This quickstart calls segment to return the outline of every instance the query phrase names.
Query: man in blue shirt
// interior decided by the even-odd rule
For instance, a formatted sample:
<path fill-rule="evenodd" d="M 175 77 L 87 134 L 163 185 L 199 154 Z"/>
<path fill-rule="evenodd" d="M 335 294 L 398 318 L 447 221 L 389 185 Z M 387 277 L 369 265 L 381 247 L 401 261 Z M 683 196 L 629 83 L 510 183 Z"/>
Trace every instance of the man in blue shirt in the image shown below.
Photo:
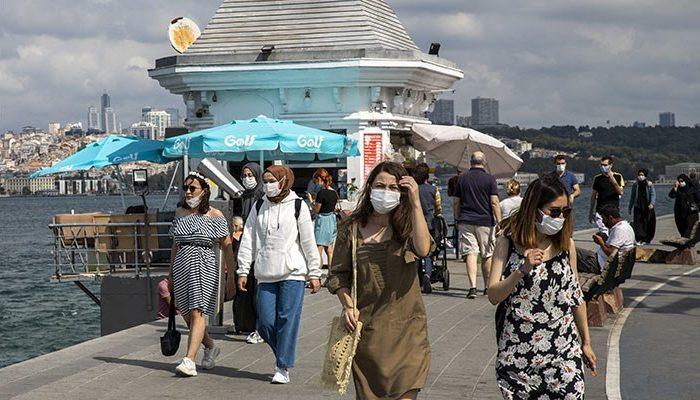
<path fill-rule="evenodd" d="M 562 182 L 566 188 L 569 195 L 569 200 L 572 205 L 574 201 L 581 193 L 580 189 L 579 182 L 575 175 L 566 169 L 567 163 L 566 156 L 562 155 L 557 155 L 555 158 L 556 170 L 555 174 L 557 175 Z"/>
<path fill-rule="evenodd" d="M 481 256 L 481 265 L 485 288 L 483 294 L 487 295 L 487 287 L 491 266 L 491 259 L 495 245 L 496 225 L 501 221 L 501 213 L 496 179 L 485 170 L 485 158 L 484 153 L 477 151 L 470 158 L 471 168 L 459 177 L 454 193 L 459 197 L 459 212 L 457 222 L 460 238 L 460 247 L 466 255 L 466 263 L 467 273 L 471 287 L 466 298 L 472 299 L 476 297 L 477 263 L 477 256 Z"/>

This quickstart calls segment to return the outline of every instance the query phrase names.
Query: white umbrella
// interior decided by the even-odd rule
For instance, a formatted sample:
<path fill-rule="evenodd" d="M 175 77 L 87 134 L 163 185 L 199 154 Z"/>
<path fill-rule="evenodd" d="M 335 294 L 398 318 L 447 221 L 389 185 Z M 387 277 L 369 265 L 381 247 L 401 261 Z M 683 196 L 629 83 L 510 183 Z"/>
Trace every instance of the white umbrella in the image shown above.
<path fill-rule="evenodd" d="M 518 156 L 501 141 L 493 137 L 473 129 L 456 126 L 452 126 L 425 124 L 413 124 L 412 144 L 417 150 L 425 152 L 437 161 L 446 163 L 467 170 L 470 166 L 470 155 L 478 150 L 485 154 L 487 171 L 498 178 L 512 177 L 524 162 Z"/>

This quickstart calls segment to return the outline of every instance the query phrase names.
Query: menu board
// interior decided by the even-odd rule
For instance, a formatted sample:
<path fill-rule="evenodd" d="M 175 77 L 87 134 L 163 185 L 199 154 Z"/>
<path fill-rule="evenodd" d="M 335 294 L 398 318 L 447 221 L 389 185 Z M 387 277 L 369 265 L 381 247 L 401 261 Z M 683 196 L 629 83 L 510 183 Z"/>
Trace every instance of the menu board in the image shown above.
<path fill-rule="evenodd" d="M 383 159 L 383 133 L 363 133 L 363 153 L 364 175 L 364 180 L 366 181 L 369 175 L 376 165 L 380 163 Z"/>

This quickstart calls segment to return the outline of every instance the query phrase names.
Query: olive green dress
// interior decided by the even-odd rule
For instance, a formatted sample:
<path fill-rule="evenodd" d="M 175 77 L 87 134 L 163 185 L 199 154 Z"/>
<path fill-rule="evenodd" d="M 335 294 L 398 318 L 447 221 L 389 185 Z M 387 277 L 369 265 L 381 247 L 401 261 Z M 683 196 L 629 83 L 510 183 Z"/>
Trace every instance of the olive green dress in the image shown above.
<path fill-rule="evenodd" d="M 380 243 L 362 243 L 361 233 L 358 228 L 357 273 L 357 296 L 358 308 L 363 327 L 352 370 L 358 399 L 395 399 L 414 389 L 422 389 L 426 381 L 430 361 L 426 314 L 417 277 L 416 258 L 409 242 L 401 243 L 391 240 Z M 352 271 L 351 238 L 349 225 L 340 226 L 327 284 L 328 289 L 334 294 L 341 288 L 351 288 Z"/>

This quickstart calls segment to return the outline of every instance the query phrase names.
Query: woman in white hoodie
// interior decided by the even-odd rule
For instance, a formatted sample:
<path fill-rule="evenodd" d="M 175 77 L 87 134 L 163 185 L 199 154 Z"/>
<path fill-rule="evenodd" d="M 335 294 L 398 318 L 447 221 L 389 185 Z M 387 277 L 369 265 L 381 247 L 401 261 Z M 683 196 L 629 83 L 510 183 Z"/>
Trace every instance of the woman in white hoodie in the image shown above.
<path fill-rule="evenodd" d="M 251 264 L 255 263 L 254 275 L 258 282 L 257 297 L 258 320 L 257 331 L 276 355 L 276 365 L 272 383 L 289 384 L 289 369 L 294 366 L 295 351 L 301 316 L 305 283 L 308 277 L 313 294 L 319 291 L 321 274 L 319 254 L 316 247 L 313 224 L 309 210 L 302 201 L 291 189 L 294 182 L 293 172 L 287 166 L 270 166 L 263 175 L 265 197 L 251 209 L 243 234 L 238 256 L 238 290 L 245 291 Z"/>

